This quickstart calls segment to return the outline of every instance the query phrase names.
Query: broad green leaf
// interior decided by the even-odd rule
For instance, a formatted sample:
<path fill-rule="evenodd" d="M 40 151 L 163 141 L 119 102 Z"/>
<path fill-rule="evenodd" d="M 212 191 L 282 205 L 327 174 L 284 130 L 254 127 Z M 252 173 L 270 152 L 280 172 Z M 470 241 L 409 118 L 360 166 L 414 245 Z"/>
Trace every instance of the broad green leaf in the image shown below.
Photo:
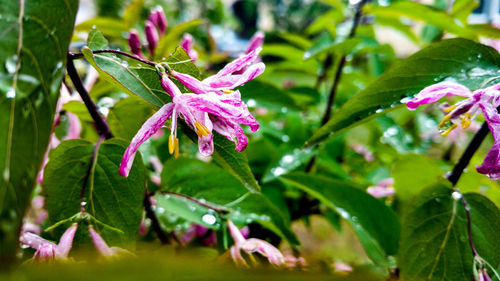
<path fill-rule="evenodd" d="M 463 205 L 457 193 L 453 194 L 447 182 L 443 182 L 423 191 L 413 203 L 403 224 L 398 258 L 402 281 L 411 280 L 433 280 L 468 281 L 472 279 L 472 266 L 473 258 L 468 239 L 466 213 Z M 494 204 L 485 197 L 474 193 L 466 193 L 465 198 L 471 209 L 472 235 L 475 246 L 478 252 L 482 257 L 496 268 L 500 263 L 500 231 L 500 211 Z"/>
<path fill-rule="evenodd" d="M 304 60 L 309 60 L 307 59 L 315 58 L 322 54 L 329 52 L 336 52 L 338 55 L 343 56 L 348 54 L 352 52 L 362 41 L 361 39 L 357 38 L 352 38 L 344 40 L 340 42 L 333 40 L 328 33 L 324 33 L 315 44 L 304 53 Z"/>
<path fill-rule="evenodd" d="M 444 173 L 436 163 L 426 156 L 414 154 L 409 154 L 403 156 L 395 162 L 392 171 L 392 175 L 394 179 L 394 184 L 396 195 L 402 202 L 406 204 L 424 189 L 440 180 L 444 178 Z"/>
<path fill-rule="evenodd" d="M 276 87 L 272 84 L 257 80 L 254 80 L 247 83 L 239 89 L 242 94 L 242 98 L 248 103 L 248 100 L 253 100 L 257 102 L 257 104 L 263 103 L 264 104 L 276 105 L 282 107 L 282 106 L 293 109 L 297 109 L 297 105 L 296 105 L 294 100 L 285 92 Z"/>
<path fill-rule="evenodd" d="M 136 134 L 143 124 L 154 112 L 154 107 L 140 98 L 133 96 L 128 97 L 128 98 L 121 100 L 111 108 L 107 117 L 109 126 L 114 136 L 125 139 L 130 141 Z"/>
<path fill-rule="evenodd" d="M 156 48 L 155 53 L 155 58 L 160 59 L 164 57 L 169 56 L 168 52 L 174 49 L 179 43 L 182 38 L 183 34 L 203 23 L 204 21 L 199 19 L 195 19 L 184 23 L 178 24 L 168 30 L 165 36 L 161 37 Z"/>
<path fill-rule="evenodd" d="M 122 21 L 118 19 L 102 17 L 96 17 L 83 22 L 75 26 L 75 31 L 80 32 L 90 32 L 96 28 L 102 31 L 106 36 L 115 37 L 122 37 L 123 33 L 128 31 Z"/>
<path fill-rule="evenodd" d="M 101 49 L 107 46 L 106 40 L 98 29 L 92 29 L 89 35 L 88 47 L 83 48 L 82 51 L 87 61 L 101 74 L 101 77 L 112 83 L 128 93 L 141 97 L 150 103 L 159 107 L 168 102 L 170 98 L 161 87 L 158 74 L 154 68 L 150 66 L 138 66 L 130 67 L 127 62 L 123 61 L 113 54 L 93 54 L 91 50 Z"/>
<path fill-rule="evenodd" d="M 118 172 L 121 160 L 127 145 L 124 141 L 116 140 L 111 140 L 101 143 L 94 154 L 96 145 L 90 142 L 82 140 L 69 140 L 61 143 L 50 155 L 49 162 L 45 169 L 44 176 L 43 189 L 46 196 L 46 207 L 49 214 L 49 221 L 53 224 L 71 217 L 80 211 L 80 192 L 87 176 L 84 199 L 86 211 L 103 223 L 122 231 L 122 233 L 108 229 L 99 224 L 95 225 L 106 240 L 112 243 L 122 243 L 134 239 L 140 224 L 142 217 L 143 202 L 145 185 L 145 169 L 138 153 L 128 177 L 121 177 Z M 89 167 L 92 158 L 95 164 Z M 65 231 L 59 227 L 58 232 Z"/>
<path fill-rule="evenodd" d="M 412 1 L 399 1 L 388 6 L 381 6 L 373 4 L 365 5 L 363 11 L 368 14 L 372 14 L 376 16 L 382 16 L 386 18 L 393 18 L 398 19 L 402 17 L 406 17 L 412 19 L 422 21 L 428 24 L 431 24 L 443 30 L 459 36 L 472 39 L 476 38 L 476 35 L 463 26 L 456 22 L 453 17 L 452 17 L 443 11 L 436 8 Z"/>
<path fill-rule="evenodd" d="M 497 51 L 490 47 L 464 39 L 457 38 L 446 40 L 432 44 L 397 64 L 370 84 L 363 90 L 350 99 L 333 115 L 331 119 L 308 140 L 306 146 L 314 145 L 338 133 L 347 128 L 355 126 L 374 117 L 385 113 L 403 103 L 428 85 L 442 81 L 454 81 L 462 84 L 472 89 L 477 89 L 487 79 L 497 75 L 500 65 L 500 56 Z"/>
<path fill-rule="evenodd" d="M 292 44 L 300 48 L 305 50 L 311 47 L 312 43 L 309 39 L 299 34 L 286 32 L 279 34 L 279 38 L 280 37 Z"/>
<path fill-rule="evenodd" d="M 4 267 L 14 260 L 14 255 L 18 245 L 18 238 L 23 216 L 28 205 L 38 171 L 48 144 L 61 82 L 64 72 L 67 52 L 79 1 L 71 0 L 47 0 L 42 2 L 36 1 L 2 1 L 0 7 L 0 129 L 0 197 L 0 268 Z"/>
<path fill-rule="evenodd" d="M 367 253 L 374 262 L 378 264 L 388 266 L 387 255 L 392 255 L 397 254 L 400 229 L 400 225 L 395 213 L 380 201 L 350 183 L 321 176 L 307 174 L 300 172 L 294 172 L 282 176 L 282 180 L 286 183 L 290 184 L 306 192 L 336 212 L 350 223 L 354 230 L 357 234 Z"/>
<path fill-rule="evenodd" d="M 179 158 L 168 160 L 165 164 L 162 173 L 162 190 L 187 196 L 211 206 L 215 208 L 223 209 L 229 212 L 224 215 L 233 220 L 239 224 L 248 224 L 252 222 L 256 222 L 273 231 L 294 245 L 298 245 L 298 240 L 289 228 L 289 222 L 276 207 L 260 193 L 252 193 L 231 173 L 215 165 L 194 159 Z M 176 198 L 179 216 L 196 223 L 200 223 L 204 215 L 207 214 L 215 217 L 217 219 L 212 228 L 218 228 L 219 215 L 215 215 L 212 213 L 203 213 L 204 208 L 194 210 L 195 214 L 187 214 L 188 210 L 179 211 L 181 207 L 188 208 L 191 204 L 180 204 Z M 207 225 L 207 220 L 202 223 Z"/>
<path fill-rule="evenodd" d="M 236 178 L 242 182 L 247 189 L 252 192 L 259 192 L 260 188 L 251 170 L 249 165 L 247 156 L 245 152 L 239 152 L 235 150 L 235 144 L 223 136 L 216 133 L 214 135 L 214 148 L 215 152 L 212 156 L 213 160 L 220 166 L 233 174 Z"/>

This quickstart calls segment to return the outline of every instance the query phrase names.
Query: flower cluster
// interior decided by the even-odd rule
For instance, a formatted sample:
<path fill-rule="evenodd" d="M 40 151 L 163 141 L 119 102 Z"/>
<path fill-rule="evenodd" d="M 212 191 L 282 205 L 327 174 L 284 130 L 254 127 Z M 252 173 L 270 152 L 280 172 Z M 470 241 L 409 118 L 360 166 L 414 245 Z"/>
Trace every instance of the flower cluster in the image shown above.
<path fill-rule="evenodd" d="M 496 109 L 500 104 L 500 83 L 486 88 L 482 88 L 472 92 L 464 86 L 453 82 L 442 82 L 427 87 L 417 94 L 414 98 L 407 102 L 407 107 L 412 110 L 416 109 L 418 106 L 435 102 L 445 96 L 450 95 L 465 97 L 466 99 L 460 101 L 454 105 L 442 109 L 446 114 L 438 126 L 443 128 L 446 124 L 450 124 L 448 128 L 441 133 L 445 136 L 460 125 L 464 129 L 468 128 L 473 120 L 481 113 L 482 113 L 493 136 L 494 144 L 487 154 L 482 165 L 477 167 L 478 172 L 484 174 L 493 179 L 500 179 L 500 115 Z"/>
<path fill-rule="evenodd" d="M 161 86 L 172 98 L 172 102 L 163 106 L 151 117 L 145 122 L 132 140 L 123 157 L 119 171 L 122 176 L 128 176 L 135 155 L 140 145 L 158 131 L 168 119 L 171 119 L 170 135 L 168 144 L 170 154 L 179 155 L 179 144 L 177 136 L 177 117 L 182 117 L 189 127 L 195 131 L 198 136 L 199 152 L 205 156 L 210 156 L 213 152 L 213 131 L 217 132 L 236 144 L 236 151 L 242 151 L 246 148 L 248 140 L 239 124 L 250 126 L 252 133 L 259 129 L 259 125 L 241 98 L 240 92 L 234 89 L 253 79 L 264 72 L 265 66 L 262 62 L 258 62 L 261 47 L 256 45 L 255 49 L 240 57 L 228 64 L 216 74 L 201 81 L 189 75 L 172 70 L 167 64 L 162 64 L 158 68 L 161 80 Z M 182 93 L 170 77 L 174 77 L 194 93 Z"/>
<path fill-rule="evenodd" d="M 153 57 L 157 45 L 159 40 L 160 35 L 164 35 L 167 28 L 167 21 L 164 13 L 162 7 L 157 7 L 151 11 L 150 15 L 145 25 L 145 30 L 144 30 L 147 42 L 147 47 L 151 57 Z M 133 29 L 129 33 L 129 46 L 133 54 L 134 54 L 142 58 L 146 58 L 142 52 L 142 44 L 137 30 Z"/>

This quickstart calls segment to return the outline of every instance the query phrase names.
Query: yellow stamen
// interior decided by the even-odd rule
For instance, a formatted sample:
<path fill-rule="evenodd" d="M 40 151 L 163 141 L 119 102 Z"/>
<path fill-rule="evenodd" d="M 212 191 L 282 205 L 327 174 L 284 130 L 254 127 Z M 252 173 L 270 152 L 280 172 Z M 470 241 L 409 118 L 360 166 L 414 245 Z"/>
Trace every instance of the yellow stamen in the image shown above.
<path fill-rule="evenodd" d="M 176 139 L 174 135 L 170 135 L 169 138 L 168 142 L 169 154 L 173 154 L 175 149 L 175 141 Z"/>
<path fill-rule="evenodd" d="M 461 118 L 461 125 L 463 129 L 465 129 L 469 127 L 471 123 L 470 116 L 471 116 L 470 112 L 468 112 L 464 114 L 463 118 Z"/>
<path fill-rule="evenodd" d="M 174 156 L 176 160 L 179 156 L 179 142 L 177 138 L 175 138 L 175 152 Z"/>
<path fill-rule="evenodd" d="M 456 108 L 457 108 L 457 105 L 454 105 L 449 107 L 445 109 L 442 110 L 446 113 L 448 113 L 452 111 Z"/>
<path fill-rule="evenodd" d="M 447 136 L 451 131 L 457 127 L 457 124 L 453 124 L 450 128 L 445 131 L 446 132 L 441 133 L 442 136 Z"/>
<path fill-rule="evenodd" d="M 211 133 L 209 131 L 201 122 L 197 121 L 195 123 L 195 127 L 197 128 L 196 132 L 199 137 L 203 136 L 207 136 Z"/>
<path fill-rule="evenodd" d="M 446 122 L 450 120 L 452 116 L 450 115 L 452 114 L 447 114 L 447 116 L 446 114 L 438 125 L 438 127 L 442 127 Z"/>
<path fill-rule="evenodd" d="M 231 90 L 227 89 L 229 90 L 222 90 L 223 94 L 224 93 L 230 94 L 234 92 L 235 91 Z"/>

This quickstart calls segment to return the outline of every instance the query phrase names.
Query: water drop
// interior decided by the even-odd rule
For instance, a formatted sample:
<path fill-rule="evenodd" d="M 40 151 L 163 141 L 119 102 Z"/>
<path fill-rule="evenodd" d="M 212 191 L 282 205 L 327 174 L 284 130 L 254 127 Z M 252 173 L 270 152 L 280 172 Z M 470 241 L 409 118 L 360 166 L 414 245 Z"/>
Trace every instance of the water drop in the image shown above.
<path fill-rule="evenodd" d="M 12 99 L 16 97 L 16 91 L 12 88 L 11 88 L 7 91 L 6 96 L 7 98 Z"/>
<path fill-rule="evenodd" d="M 292 162 L 294 159 L 295 158 L 291 155 L 285 155 L 282 159 L 282 160 L 284 164 L 288 164 Z"/>
<path fill-rule="evenodd" d="M 13 74 L 15 73 L 17 69 L 18 57 L 17 55 L 14 55 L 6 59 L 5 66 L 8 73 Z"/>
<path fill-rule="evenodd" d="M 271 169 L 272 174 L 275 176 L 279 176 L 286 173 L 287 171 L 287 170 L 281 167 L 279 167 Z"/>
<path fill-rule="evenodd" d="M 158 213 L 163 214 L 165 211 L 165 209 L 161 207 L 160 207 L 157 209 Z"/>
<path fill-rule="evenodd" d="M 85 207 L 87 204 L 88 203 L 83 201 L 79 204 L 83 207 Z"/>
<path fill-rule="evenodd" d="M 458 200 L 462 198 L 462 194 L 458 192 L 456 192 L 456 191 L 452 193 L 452 196 L 454 200 Z"/>
<path fill-rule="evenodd" d="M 215 224 L 217 220 L 216 217 L 210 214 L 206 214 L 202 216 L 202 221 L 207 224 L 211 225 Z"/>
<path fill-rule="evenodd" d="M 255 107 L 257 103 L 256 102 L 254 99 L 249 99 L 246 104 L 247 104 L 248 107 Z"/>
<path fill-rule="evenodd" d="M 281 113 L 287 113 L 288 109 L 287 107 L 282 107 L 281 109 Z"/>
<path fill-rule="evenodd" d="M 288 135 L 283 135 L 281 138 L 283 142 L 289 142 L 290 138 Z"/>

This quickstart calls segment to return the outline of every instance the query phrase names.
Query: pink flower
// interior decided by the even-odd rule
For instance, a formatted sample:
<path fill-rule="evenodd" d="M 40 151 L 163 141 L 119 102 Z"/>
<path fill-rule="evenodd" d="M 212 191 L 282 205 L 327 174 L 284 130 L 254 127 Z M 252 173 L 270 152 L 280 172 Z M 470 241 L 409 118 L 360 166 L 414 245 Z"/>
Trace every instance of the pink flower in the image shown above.
<path fill-rule="evenodd" d="M 190 75 L 177 72 L 174 70 L 169 70 L 170 74 L 171 75 L 178 80 L 185 86 L 196 94 L 204 94 L 214 92 L 220 94 L 231 91 L 235 88 L 242 85 L 251 80 L 252 80 L 264 72 L 265 66 L 263 62 L 254 63 L 262 48 L 258 48 L 253 50 L 247 54 L 240 57 L 227 65 L 215 75 L 208 77 L 202 81 L 200 81 Z M 236 73 L 244 68 L 247 68 L 241 75 Z"/>
<path fill-rule="evenodd" d="M 123 176 L 128 176 L 136 152 L 140 145 L 161 128 L 167 119 L 171 118 L 171 134 L 169 138 L 169 152 L 177 158 L 179 153 L 179 145 L 177 135 L 177 117 L 182 116 L 184 120 L 198 135 L 198 145 L 200 153 L 205 156 L 210 156 L 213 152 L 213 130 L 226 137 L 237 144 L 235 148 L 238 151 L 242 151 L 247 147 L 248 140 L 239 124 L 247 125 L 254 132 L 259 128 L 259 124 L 251 114 L 241 98 L 238 91 L 222 95 L 211 92 L 202 95 L 198 95 L 189 93 L 185 94 L 181 93 L 179 89 L 168 77 L 167 73 L 161 73 L 161 84 L 164 89 L 172 98 L 172 102 L 163 106 L 151 117 L 146 121 L 132 140 L 123 157 L 120 167 L 119 173 Z"/>
<path fill-rule="evenodd" d="M 35 234 L 28 232 L 22 234 L 19 239 L 21 243 L 34 249 L 36 249 L 33 259 L 49 260 L 58 259 L 66 260 L 70 250 L 71 250 L 74 236 L 78 227 L 77 223 L 73 225 L 67 229 L 61 237 L 58 245 L 54 243 L 46 240 Z"/>
<path fill-rule="evenodd" d="M 232 222 L 233 221 L 228 220 L 228 224 L 229 232 L 233 239 L 235 243 L 230 249 L 230 253 L 235 263 L 239 265 L 248 266 L 246 261 L 241 254 L 241 250 L 250 255 L 255 252 L 256 252 L 267 258 L 270 263 L 274 265 L 279 266 L 285 265 L 286 261 L 282 253 L 275 247 L 266 241 L 254 238 L 246 239 L 240 231 Z"/>
<path fill-rule="evenodd" d="M 378 198 L 381 197 L 385 197 L 394 195 L 395 192 L 394 187 L 394 180 L 391 178 L 387 178 L 382 180 L 375 186 L 368 187 L 367 192 L 368 193 L 373 196 Z"/>
<path fill-rule="evenodd" d="M 447 130 L 442 132 L 442 135 L 446 136 L 460 124 L 464 130 L 468 128 L 473 120 L 482 112 L 488 126 L 493 136 L 494 144 L 488 153 L 482 165 L 477 167 L 477 171 L 488 176 L 493 179 L 500 179 L 500 116 L 496 108 L 500 105 L 500 83 L 489 87 L 472 92 L 467 88 L 460 84 L 449 82 L 442 82 L 426 87 L 411 100 L 407 102 L 408 108 L 412 110 L 421 105 L 435 102 L 447 95 L 452 95 L 466 97 L 466 99 L 460 101 L 454 105 L 442 110 L 447 114 L 439 124 L 440 128 L 450 121 L 451 125 Z"/>
<path fill-rule="evenodd" d="M 128 251 L 124 249 L 116 247 L 109 247 L 101 236 L 94 229 L 90 224 L 88 228 L 92 241 L 96 249 L 103 257 L 110 258 L 115 257 L 126 254 L 126 255 L 130 255 L 132 254 Z"/>
<path fill-rule="evenodd" d="M 187 33 L 186 34 L 185 33 L 181 42 L 180 45 L 186 52 L 193 62 L 194 63 L 196 62 L 198 58 L 198 54 L 196 50 L 194 50 L 193 45 L 193 38 L 191 34 Z"/>

